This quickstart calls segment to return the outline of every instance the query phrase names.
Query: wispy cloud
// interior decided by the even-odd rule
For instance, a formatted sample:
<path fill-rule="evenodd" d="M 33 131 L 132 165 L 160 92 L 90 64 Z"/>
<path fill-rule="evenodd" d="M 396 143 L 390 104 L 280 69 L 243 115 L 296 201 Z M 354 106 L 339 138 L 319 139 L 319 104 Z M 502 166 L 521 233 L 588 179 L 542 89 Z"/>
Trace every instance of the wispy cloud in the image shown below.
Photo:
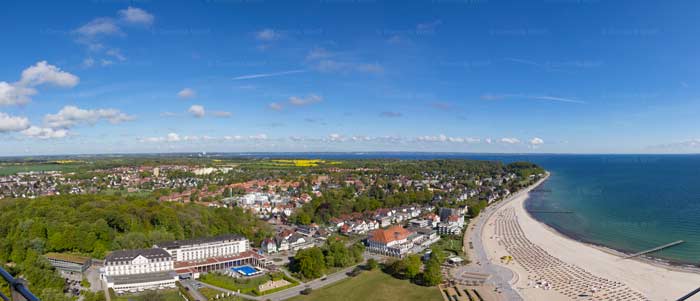
<path fill-rule="evenodd" d="M 496 94 L 489 93 L 481 95 L 481 100 L 486 100 L 493 101 L 511 99 L 523 99 L 534 100 L 549 101 L 569 103 L 584 104 L 587 102 L 571 98 L 559 97 L 547 95 L 540 95 L 518 94 Z"/>
<path fill-rule="evenodd" d="M 323 102 L 323 97 L 315 94 L 311 94 L 305 97 L 301 97 L 293 96 L 289 98 L 289 103 L 296 106 L 303 106 L 321 102 L 322 100 Z"/>
<path fill-rule="evenodd" d="M 279 111 L 283 110 L 284 106 L 283 105 L 276 102 L 275 102 L 268 104 L 268 108 L 275 111 Z"/>
<path fill-rule="evenodd" d="M 185 88 L 183 89 L 177 93 L 177 95 L 179 98 L 186 99 L 192 98 L 196 96 L 196 91 L 193 89 L 189 88 Z"/>
<path fill-rule="evenodd" d="M 273 29 L 264 29 L 257 32 L 255 34 L 256 39 L 262 41 L 268 42 L 277 40 L 281 38 L 281 33 Z"/>
<path fill-rule="evenodd" d="M 299 70 L 293 70 L 277 72 L 267 73 L 254 74 L 238 76 L 233 78 L 235 80 L 243 80 L 260 78 L 271 77 L 287 75 L 307 72 L 308 71 L 301 69 L 297 69 Z"/>

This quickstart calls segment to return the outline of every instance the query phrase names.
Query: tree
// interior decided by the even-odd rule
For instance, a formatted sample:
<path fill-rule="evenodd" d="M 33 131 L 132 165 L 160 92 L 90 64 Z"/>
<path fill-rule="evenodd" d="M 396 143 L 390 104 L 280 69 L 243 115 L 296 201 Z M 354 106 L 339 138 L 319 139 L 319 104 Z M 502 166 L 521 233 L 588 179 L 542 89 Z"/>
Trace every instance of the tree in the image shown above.
<path fill-rule="evenodd" d="M 348 266 L 353 263 L 354 263 L 354 259 L 347 248 L 345 246 L 343 242 L 339 241 L 333 241 L 329 240 L 326 244 L 324 252 L 326 261 L 326 265 L 330 267 L 344 267 Z"/>
<path fill-rule="evenodd" d="M 405 267 L 404 272 L 405 276 L 408 278 L 413 279 L 419 274 L 422 263 L 419 255 L 413 254 L 412 254 L 403 259 L 404 263 L 403 266 Z"/>
<path fill-rule="evenodd" d="M 367 260 L 367 265 L 366 265 L 368 270 L 375 270 L 378 266 L 378 261 L 373 258 L 371 258 Z"/>
<path fill-rule="evenodd" d="M 439 260 L 437 256 L 431 256 L 431 257 L 426 264 L 425 269 L 423 273 L 423 283 L 428 286 L 434 286 L 438 284 L 442 281 L 441 269 Z"/>
<path fill-rule="evenodd" d="M 295 256 L 293 262 L 291 266 L 292 271 L 301 274 L 305 278 L 310 279 L 317 278 L 323 275 L 326 268 L 323 252 L 320 248 L 316 247 L 312 247 L 307 249 L 299 250 Z"/>

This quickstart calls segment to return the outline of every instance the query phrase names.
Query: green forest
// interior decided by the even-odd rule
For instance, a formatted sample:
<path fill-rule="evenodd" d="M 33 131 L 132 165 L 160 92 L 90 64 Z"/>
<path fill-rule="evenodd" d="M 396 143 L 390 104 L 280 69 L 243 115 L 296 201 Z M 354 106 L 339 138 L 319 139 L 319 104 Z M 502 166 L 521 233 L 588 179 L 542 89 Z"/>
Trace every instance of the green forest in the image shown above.
<path fill-rule="evenodd" d="M 157 242 L 170 240 L 203 237 L 232 233 L 244 235 L 256 244 L 262 239 L 271 235 L 272 231 L 267 224 L 239 208 L 210 208 L 192 204 L 162 203 L 152 200 L 99 195 L 62 196 L 44 197 L 34 199 L 12 199 L 0 200 L 0 238 L 0 263 L 11 273 L 27 279 L 31 290 L 45 300 L 64 300 L 62 290 L 64 282 L 41 255 L 50 252 L 66 252 L 103 258 L 109 250 L 140 248 L 148 248 Z"/>

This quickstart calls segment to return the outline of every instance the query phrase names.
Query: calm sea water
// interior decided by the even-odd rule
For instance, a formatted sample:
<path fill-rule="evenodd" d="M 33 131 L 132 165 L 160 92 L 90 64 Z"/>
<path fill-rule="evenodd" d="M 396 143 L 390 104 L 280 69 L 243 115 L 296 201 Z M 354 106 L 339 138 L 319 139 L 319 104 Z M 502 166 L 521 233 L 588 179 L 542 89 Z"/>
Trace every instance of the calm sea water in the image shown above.
<path fill-rule="evenodd" d="M 534 217 L 573 238 L 626 252 L 636 252 L 678 240 L 685 240 L 684 244 L 654 253 L 653 257 L 677 263 L 697 265 L 700 261 L 700 155 L 505 155 L 426 153 L 287 153 L 283 154 L 248 154 L 254 157 L 300 157 L 334 159 L 387 158 L 412 159 L 458 158 L 505 161 L 530 161 L 539 164 L 551 172 L 551 177 L 526 203 L 527 210 L 562 211 L 572 211 L 572 214 L 534 213 Z"/>

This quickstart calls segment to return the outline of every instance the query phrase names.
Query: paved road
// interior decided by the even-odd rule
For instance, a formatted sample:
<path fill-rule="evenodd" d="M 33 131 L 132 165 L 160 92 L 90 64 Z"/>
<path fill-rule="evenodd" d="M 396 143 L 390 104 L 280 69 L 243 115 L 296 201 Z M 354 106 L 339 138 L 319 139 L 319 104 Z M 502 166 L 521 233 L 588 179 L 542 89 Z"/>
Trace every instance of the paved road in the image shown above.
<path fill-rule="evenodd" d="M 185 287 L 189 289 L 190 294 L 198 300 L 205 301 L 207 300 L 207 298 L 199 292 L 195 286 L 195 281 L 193 280 L 181 280 L 180 283 Z"/>
<path fill-rule="evenodd" d="M 542 183 L 544 179 L 537 183 L 512 195 L 508 199 L 501 201 L 489 206 L 480 213 L 479 216 L 468 225 L 469 228 L 464 237 L 464 251 L 469 254 L 470 264 L 462 267 L 458 268 L 457 273 L 458 274 L 464 271 L 488 274 L 491 275 L 487 283 L 495 286 L 498 291 L 504 296 L 505 300 L 523 300 L 519 293 L 511 286 L 510 281 L 518 275 L 505 267 L 493 264 L 489 260 L 483 245 L 483 234 L 484 226 L 495 212 L 513 199 L 524 194 L 528 194 L 528 191 Z M 473 245 L 473 249 L 468 248 L 470 240 Z"/>

